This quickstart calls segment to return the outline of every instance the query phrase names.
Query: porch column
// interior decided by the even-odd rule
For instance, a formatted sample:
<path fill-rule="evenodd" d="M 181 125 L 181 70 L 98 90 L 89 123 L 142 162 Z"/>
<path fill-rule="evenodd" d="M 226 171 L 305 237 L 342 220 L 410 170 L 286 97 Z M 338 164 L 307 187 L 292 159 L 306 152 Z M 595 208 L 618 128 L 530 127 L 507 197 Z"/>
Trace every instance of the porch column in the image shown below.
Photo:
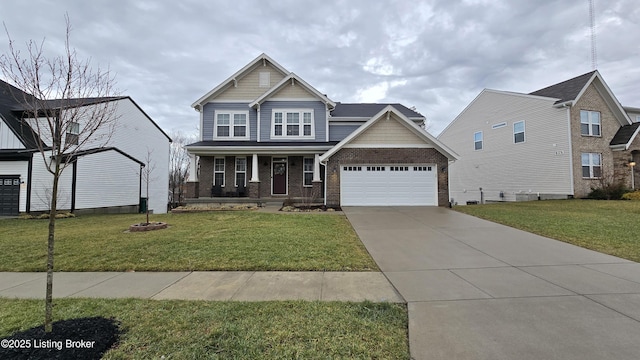
<path fill-rule="evenodd" d="M 260 199 L 260 187 L 259 172 L 258 155 L 253 153 L 252 158 L 252 165 L 251 178 L 249 184 L 249 192 L 248 194 L 250 198 L 255 199 Z"/>
<path fill-rule="evenodd" d="M 319 182 L 321 181 L 320 174 L 320 163 L 319 158 L 320 154 L 315 154 L 314 163 L 313 173 L 313 177 L 312 181 L 315 182 Z"/>
<path fill-rule="evenodd" d="M 194 182 L 198 181 L 197 166 L 197 159 L 196 155 L 192 154 L 189 154 L 190 161 L 189 168 L 189 176 L 187 181 L 190 182 Z"/>
<path fill-rule="evenodd" d="M 258 160 L 258 156 L 257 154 L 253 154 L 252 157 L 252 169 L 250 182 L 259 182 Z"/>

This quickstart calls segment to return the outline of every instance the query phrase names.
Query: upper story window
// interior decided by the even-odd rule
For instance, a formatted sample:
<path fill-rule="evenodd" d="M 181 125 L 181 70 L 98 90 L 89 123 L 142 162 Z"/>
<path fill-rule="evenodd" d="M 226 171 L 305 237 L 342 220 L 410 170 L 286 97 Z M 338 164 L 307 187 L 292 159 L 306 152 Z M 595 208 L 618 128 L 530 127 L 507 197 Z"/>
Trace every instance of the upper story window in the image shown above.
<path fill-rule="evenodd" d="M 79 142 L 80 124 L 76 122 L 70 122 L 67 127 L 66 138 L 65 136 L 65 141 L 67 144 L 78 145 Z"/>
<path fill-rule="evenodd" d="M 636 115 L 635 120 L 635 122 L 640 122 L 640 115 Z"/>
<path fill-rule="evenodd" d="M 600 112 L 594 111 L 580 110 L 581 135 L 586 136 L 601 136 L 601 127 Z"/>
<path fill-rule="evenodd" d="M 216 111 L 215 115 L 214 138 L 219 139 L 249 139 L 248 122 L 248 111 Z"/>
<path fill-rule="evenodd" d="M 525 122 L 523 121 L 518 121 L 520 122 L 516 122 L 513 124 L 514 134 L 514 143 L 521 143 L 525 141 Z"/>
<path fill-rule="evenodd" d="M 474 149 L 477 150 L 482 150 L 483 148 L 483 135 L 482 131 L 479 131 L 474 133 Z"/>
<path fill-rule="evenodd" d="M 271 136 L 273 138 L 312 138 L 314 135 L 314 127 L 313 110 L 309 109 L 299 109 L 293 110 L 273 109 Z"/>

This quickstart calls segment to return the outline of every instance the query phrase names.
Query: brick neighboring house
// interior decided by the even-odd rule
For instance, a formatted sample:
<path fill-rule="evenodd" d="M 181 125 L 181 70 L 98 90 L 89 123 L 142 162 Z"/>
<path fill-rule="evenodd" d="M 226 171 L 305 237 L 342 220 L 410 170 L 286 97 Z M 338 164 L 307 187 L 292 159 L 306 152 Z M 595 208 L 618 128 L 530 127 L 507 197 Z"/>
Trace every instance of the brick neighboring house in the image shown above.
<path fill-rule="evenodd" d="M 364 205 L 448 205 L 448 164 L 458 156 L 420 127 L 425 120 L 424 116 L 400 104 L 351 104 L 335 102 L 263 53 L 191 105 L 200 113 L 200 141 L 185 147 L 192 156 L 192 177 L 188 183 L 189 198 L 213 199 L 232 196 L 258 200 L 291 198 L 298 199 L 312 198 L 329 206 Z"/>
<path fill-rule="evenodd" d="M 438 137 L 460 155 L 462 159 L 451 166 L 449 176 L 451 197 L 459 204 L 480 200 L 481 187 L 484 201 L 512 201 L 545 198 L 585 197 L 593 188 L 619 183 L 631 189 L 633 180 L 640 178 L 638 168 L 629 165 L 640 162 L 640 109 L 622 106 L 597 70 L 527 94 L 484 89 Z M 638 187 L 638 182 L 634 180 L 633 186 Z"/>

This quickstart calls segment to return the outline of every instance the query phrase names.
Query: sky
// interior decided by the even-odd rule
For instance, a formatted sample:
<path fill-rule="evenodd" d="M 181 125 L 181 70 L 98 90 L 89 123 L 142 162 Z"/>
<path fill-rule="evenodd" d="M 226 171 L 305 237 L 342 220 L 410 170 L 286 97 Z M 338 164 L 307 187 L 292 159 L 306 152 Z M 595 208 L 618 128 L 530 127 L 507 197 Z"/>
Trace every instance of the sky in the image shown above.
<path fill-rule="evenodd" d="M 18 1 L 0 0 L 0 19 L 8 31 L 0 31 L 0 54 L 8 53 L 8 33 L 20 49 L 29 40 L 44 41 L 45 54 L 52 56 L 62 52 L 65 33 L 65 12 L 69 16 L 72 28 L 70 43 L 82 59 L 90 58 L 93 66 L 108 67 L 116 76 L 117 87 L 122 94 L 130 96 L 166 133 L 196 134 L 200 116 L 190 105 L 263 52 L 336 102 L 368 102 L 401 103 L 427 116 L 428 132 L 437 135 L 485 88 L 528 93 L 593 70 L 589 0 L 315 0 L 238 0 L 232 1 L 210 0 L 32 0 Z M 594 0 L 598 69 L 617 98 L 625 106 L 640 107 L 640 7 L 635 0 Z"/>

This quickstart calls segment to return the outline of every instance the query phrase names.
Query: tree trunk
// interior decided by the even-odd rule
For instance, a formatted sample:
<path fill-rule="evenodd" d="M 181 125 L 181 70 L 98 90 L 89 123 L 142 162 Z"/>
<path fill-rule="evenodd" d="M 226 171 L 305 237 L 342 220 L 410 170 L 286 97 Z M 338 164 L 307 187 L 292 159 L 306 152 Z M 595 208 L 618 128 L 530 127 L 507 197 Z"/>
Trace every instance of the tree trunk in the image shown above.
<path fill-rule="evenodd" d="M 52 330 L 52 316 L 53 304 L 52 300 L 53 286 L 54 254 L 55 225 L 57 206 L 58 183 L 60 175 L 60 161 L 58 156 L 56 156 L 56 164 L 55 171 L 53 175 L 53 187 L 51 197 L 49 217 L 48 237 L 47 258 L 47 274 L 46 285 L 45 308 L 45 332 L 49 334 Z"/>

